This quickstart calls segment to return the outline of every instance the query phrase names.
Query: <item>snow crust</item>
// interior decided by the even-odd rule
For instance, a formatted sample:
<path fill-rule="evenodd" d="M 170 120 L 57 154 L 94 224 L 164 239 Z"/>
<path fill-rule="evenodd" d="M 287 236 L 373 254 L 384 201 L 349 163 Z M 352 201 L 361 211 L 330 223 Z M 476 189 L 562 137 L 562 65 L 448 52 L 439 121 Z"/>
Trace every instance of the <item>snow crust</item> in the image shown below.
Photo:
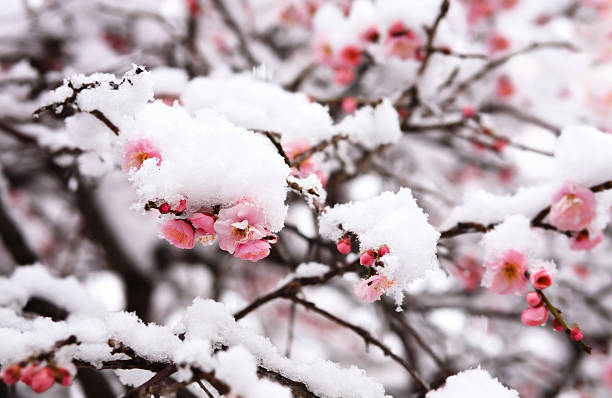
<path fill-rule="evenodd" d="M 321 234 L 335 241 L 342 237 L 347 232 L 353 232 L 359 237 L 360 251 L 375 250 L 386 244 L 391 252 L 382 258 L 385 265 L 378 270 L 390 280 L 395 280 L 393 286 L 386 291 L 400 304 L 404 292 L 413 281 L 424 276 L 426 271 L 433 269 L 437 263 L 436 256 L 437 241 L 440 235 L 428 221 L 428 217 L 418 205 L 409 188 L 402 188 L 396 193 L 386 191 L 368 200 L 337 205 L 332 208 L 327 208 L 325 213 L 319 218 Z"/>

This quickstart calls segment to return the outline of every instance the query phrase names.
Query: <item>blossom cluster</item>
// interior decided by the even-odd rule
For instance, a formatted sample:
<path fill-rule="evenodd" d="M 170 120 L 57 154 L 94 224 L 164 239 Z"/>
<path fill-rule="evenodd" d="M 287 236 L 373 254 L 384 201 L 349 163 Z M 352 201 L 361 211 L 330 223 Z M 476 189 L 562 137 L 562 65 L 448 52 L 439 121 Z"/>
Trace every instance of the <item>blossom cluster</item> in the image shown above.
<path fill-rule="evenodd" d="M 30 363 L 17 363 L 9 365 L 2 371 L 2 381 L 8 385 L 13 385 L 20 381 L 25 384 L 31 387 L 34 392 L 41 393 L 51 388 L 56 382 L 64 386 L 69 386 L 72 382 L 73 376 L 76 370 L 72 364 L 65 367 L 57 365 L 53 362 L 47 362 L 39 363 L 34 361 Z"/>

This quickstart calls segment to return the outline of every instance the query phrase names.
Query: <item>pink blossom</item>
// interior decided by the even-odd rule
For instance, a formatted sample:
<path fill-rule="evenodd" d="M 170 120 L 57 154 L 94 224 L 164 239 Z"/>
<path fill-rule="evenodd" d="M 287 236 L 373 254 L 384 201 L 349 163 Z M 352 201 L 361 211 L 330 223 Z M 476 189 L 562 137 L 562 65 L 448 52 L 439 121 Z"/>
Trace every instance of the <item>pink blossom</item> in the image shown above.
<path fill-rule="evenodd" d="M 354 292 L 355 295 L 362 300 L 368 302 L 373 302 L 379 299 L 384 292 L 395 282 L 393 281 L 388 281 L 384 275 L 379 274 L 371 277 L 365 280 L 363 280 L 353 286 Z"/>
<path fill-rule="evenodd" d="M 180 200 L 179 204 L 175 210 L 176 213 L 180 213 L 184 211 L 186 208 L 186 200 Z"/>
<path fill-rule="evenodd" d="M 355 78 L 355 73 L 353 69 L 354 68 L 346 67 L 338 67 L 337 69 L 336 67 L 334 74 L 334 78 L 335 82 L 341 85 L 347 85 L 351 83 L 352 83 Z"/>
<path fill-rule="evenodd" d="M 352 247 L 351 244 L 350 239 L 347 235 L 339 240 L 338 241 L 336 245 L 338 251 L 342 254 L 347 254 L 351 251 Z"/>
<path fill-rule="evenodd" d="M 402 60 L 406 60 L 412 58 L 418 58 L 419 53 L 422 43 L 411 31 L 407 31 L 411 33 L 397 37 L 391 37 L 386 41 L 387 55 L 397 57 Z"/>
<path fill-rule="evenodd" d="M 470 292 L 476 289 L 480 285 L 484 271 L 484 267 L 477 260 L 474 256 L 468 255 L 460 259 L 458 264 L 455 267 L 457 276 L 462 280 L 464 290 Z"/>
<path fill-rule="evenodd" d="M 351 67 L 359 66 L 361 59 L 361 51 L 355 46 L 349 45 L 342 49 L 339 55 L 339 61 L 340 65 Z"/>
<path fill-rule="evenodd" d="M 571 328 L 570 333 L 570 338 L 574 341 L 579 341 L 583 339 L 583 334 L 579 327 L 575 326 Z"/>
<path fill-rule="evenodd" d="M 469 106 L 469 105 L 462 108 L 462 113 L 464 117 L 469 118 L 473 117 L 475 114 L 475 110 L 473 106 Z"/>
<path fill-rule="evenodd" d="M 503 75 L 498 77 L 497 82 L 496 93 L 498 97 L 503 98 L 507 98 L 513 95 L 515 90 L 514 85 L 511 79 L 507 75 Z"/>
<path fill-rule="evenodd" d="M 194 247 L 194 229 L 187 221 L 174 219 L 167 221 L 161 225 L 161 231 L 165 239 L 175 246 L 182 249 L 190 249 Z"/>
<path fill-rule="evenodd" d="M 234 256 L 240 258 L 244 260 L 248 260 L 254 262 L 259 260 L 268 256 L 270 252 L 270 244 L 265 240 L 252 240 L 248 242 L 243 244 L 239 244 L 235 249 Z"/>
<path fill-rule="evenodd" d="M 21 373 L 20 381 L 27 385 L 30 385 L 32 380 L 32 376 L 33 376 L 35 372 L 39 370 L 39 365 L 37 364 L 31 364 L 25 368 Z"/>
<path fill-rule="evenodd" d="M 143 163 L 146 159 L 155 158 L 157 159 L 157 165 L 159 166 L 163 160 L 160 152 L 148 139 L 144 138 L 135 141 L 129 142 L 124 149 L 122 158 L 123 160 L 123 170 L 127 172 L 132 169 L 139 170 Z"/>
<path fill-rule="evenodd" d="M 595 197 L 592 191 L 585 187 L 579 186 L 571 182 L 565 182 L 559 191 L 553 195 L 549 218 L 551 223 L 561 231 L 580 231 L 586 228 L 594 218 L 596 213 L 596 202 Z"/>
<path fill-rule="evenodd" d="M 213 216 L 205 213 L 195 213 L 188 218 L 188 219 L 196 230 L 196 235 L 195 239 L 199 242 L 203 244 L 212 244 L 215 238 L 215 234 L 214 225 L 215 220 Z"/>
<path fill-rule="evenodd" d="M 314 44 L 314 53 L 316 62 L 322 65 L 331 66 L 334 62 L 333 55 L 333 51 L 331 47 L 327 41 L 323 40 L 316 40 Z"/>
<path fill-rule="evenodd" d="M 72 380 L 72 374 L 66 369 L 62 367 L 58 367 L 57 370 L 60 382 L 63 386 L 68 386 L 71 384 Z"/>
<path fill-rule="evenodd" d="M 550 272 L 546 269 L 540 269 L 530 274 L 530 281 L 534 288 L 541 290 L 549 287 L 552 283 L 552 277 Z"/>
<path fill-rule="evenodd" d="M 52 387 L 55 381 L 55 376 L 53 370 L 48 367 L 44 367 L 33 374 L 31 380 L 31 387 L 34 392 L 40 393 L 45 391 Z"/>
<path fill-rule="evenodd" d="M 383 257 L 385 255 L 390 253 L 390 250 L 388 246 L 386 245 L 384 245 L 379 248 L 378 253 L 379 257 Z"/>
<path fill-rule="evenodd" d="M 218 234 L 219 244 L 221 249 L 233 254 L 237 247 L 250 241 L 259 240 L 267 236 L 268 232 L 264 226 L 265 218 L 262 210 L 246 199 L 243 199 L 233 206 L 220 211 L 217 219 L 214 224 L 214 230 Z"/>
<path fill-rule="evenodd" d="M 305 138 L 300 138 L 288 141 L 282 145 L 284 151 L 288 158 L 292 161 L 311 148 L 311 145 L 309 140 Z"/>
<path fill-rule="evenodd" d="M 302 178 L 308 177 L 309 175 L 314 174 L 319 178 L 323 187 L 324 187 L 327 181 L 327 177 L 323 172 L 319 170 L 317 166 L 310 156 L 308 156 L 300 162 L 297 168 L 292 167 L 291 171 L 292 175 L 298 176 Z M 283 144 L 283 149 L 289 160 L 293 161 L 311 148 L 309 140 L 303 138 L 289 141 Z"/>
<path fill-rule="evenodd" d="M 542 300 L 541 295 L 534 291 L 530 291 L 532 292 L 527 293 L 525 297 L 527 304 L 531 307 L 535 307 L 539 306 L 542 302 Z"/>
<path fill-rule="evenodd" d="M 362 39 L 367 42 L 374 43 L 378 41 L 380 35 L 377 27 L 375 26 L 370 26 L 362 35 Z"/>
<path fill-rule="evenodd" d="M 510 43 L 507 38 L 499 34 L 495 34 L 490 37 L 489 42 L 489 48 L 492 53 L 506 50 L 510 47 Z"/>
<path fill-rule="evenodd" d="M 364 252 L 360 255 L 360 264 L 364 266 L 370 266 L 374 263 L 375 257 L 375 253 L 373 250 L 369 250 Z"/>
<path fill-rule="evenodd" d="M 204 213 L 195 213 L 191 216 L 187 218 L 192 224 L 194 228 L 202 233 L 209 234 L 215 234 L 214 225 L 215 220 L 214 217 L 208 214 Z"/>
<path fill-rule="evenodd" d="M 552 322 L 553 329 L 558 332 L 563 332 L 564 328 L 556 319 L 553 319 Z"/>
<path fill-rule="evenodd" d="M 344 113 L 351 113 L 357 109 L 358 104 L 357 100 L 353 97 L 349 96 L 342 98 L 341 107 Z"/>
<path fill-rule="evenodd" d="M 588 229 L 585 229 L 572 236 L 570 243 L 570 249 L 578 251 L 584 250 L 585 251 L 591 250 L 601 243 L 603 240 L 603 234 L 601 230 L 596 233 L 592 240 Z"/>
<path fill-rule="evenodd" d="M 2 375 L 2 380 L 5 384 L 9 385 L 13 385 L 19 381 L 21 373 L 21 367 L 17 364 L 13 364 L 3 370 Z"/>
<path fill-rule="evenodd" d="M 170 212 L 171 208 L 169 204 L 167 203 L 162 203 L 158 208 L 159 212 L 162 214 L 166 214 Z"/>
<path fill-rule="evenodd" d="M 496 293 L 503 294 L 521 293 L 525 291 L 527 286 L 527 279 L 525 275 L 527 269 L 525 256 L 523 253 L 510 249 L 497 258 L 486 263 L 486 271 L 483 277 L 483 286 L 490 288 L 490 290 Z"/>
<path fill-rule="evenodd" d="M 548 311 L 546 307 L 542 305 L 535 307 L 530 307 L 524 310 L 521 316 L 521 322 L 527 326 L 537 326 L 543 324 L 547 321 L 548 317 Z"/>

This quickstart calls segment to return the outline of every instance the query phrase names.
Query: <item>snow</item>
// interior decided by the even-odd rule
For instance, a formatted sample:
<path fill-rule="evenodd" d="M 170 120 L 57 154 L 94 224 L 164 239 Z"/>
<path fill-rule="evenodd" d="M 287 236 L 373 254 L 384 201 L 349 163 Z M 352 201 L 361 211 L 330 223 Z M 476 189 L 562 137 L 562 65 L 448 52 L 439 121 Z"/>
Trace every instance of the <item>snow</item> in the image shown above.
<path fill-rule="evenodd" d="M 306 95 L 302 93 L 290 93 L 272 83 L 261 81 L 247 74 L 213 77 L 199 77 L 190 81 L 180 97 L 186 109 L 192 112 L 205 108 L 210 108 L 220 113 L 233 123 L 249 129 L 267 130 L 282 134 L 282 143 L 299 138 L 307 138 L 314 144 L 331 137 L 335 131 L 330 117 L 325 107 L 315 103 L 311 103 Z"/>
<path fill-rule="evenodd" d="M 492 378 L 486 370 L 477 368 L 475 369 L 467 370 L 447 378 L 444 386 L 438 390 L 432 391 L 426 394 L 426 398 L 457 398 L 461 397 L 480 398 L 519 398 L 518 394 L 515 390 L 509 389 L 502 385 L 496 378 Z"/>
<path fill-rule="evenodd" d="M 346 135 L 354 142 L 358 143 L 371 150 L 383 144 L 391 144 L 399 141 L 402 135 L 399 125 L 399 117 L 396 110 L 388 99 L 385 99 L 375 107 L 367 106 L 359 108 L 354 114 L 346 116 L 337 126 L 339 133 Z"/>
<path fill-rule="evenodd" d="M 319 220 L 321 234 L 335 241 L 349 231 L 357 234 L 360 244 L 359 251 L 375 250 L 384 245 L 389 247 L 390 253 L 381 258 L 385 265 L 379 269 L 389 280 L 395 280 L 394 285 L 386 291 L 400 305 L 403 297 L 403 292 L 415 280 L 424 276 L 426 271 L 434 268 L 437 263 L 436 250 L 439 234 L 428 222 L 428 217 L 417 204 L 409 188 L 401 188 L 397 193 L 385 192 L 368 200 L 337 205 L 326 210 Z"/>
<path fill-rule="evenodd" d="M 448 216 L 441 225 L 441 229 L 447 229 L 459 222 L 475 222 L 487 225 L 499 222 L 509 215 L 520 214 L 530 218 L 535 217 L 539 211 L 549 206 L 553 194 L 567 180 L 583 186 L 591 186 L 612 180 L 612 167 L 609 161 L 612 156 L 612 135 L 604 133 L 594 128 L 586 126 L 571 126 L 564 129 L 557 141 L 554 156 L 553 176 L 547 181 L 528 187 L 521 187 L 514 195 L 497 195 L 481 190 L 468 192 L 465 196 L 462 204 L 452 209 Z M 608 194 L 598 194 L 604 208 L 598 208 L 598 215 L 597 222 L 598 226 L 607 224 L 609 215 L 605 208 L 609 200 Z"/>
<path fill-rule="evenodd" d="M 498 225 L 492 230 L 483 235 L 481 243 L 484 247 L 486 259 L 490 259 L 510 249 L 518 251 L 524 254 L 528 257 L 532 257 L 536 256 L 542 252 L 543 244 L 542 231 L 530 228 L 530 220 L 523 216 L 517 214 L 506 218 L 502 223 Z"/>
<path fill-rule="evenodd" d="M 354 366 L 344 368 L 332 362 L 321 359 L 316 359 L 310 362 L 302 362 L 283 357 L 267 338 L 258 335 L 246 327 L 237 324 L 224 305 L 210 300 L 204 300 L 197 298 L 187 310 L 182 322 L 177 326 L 176 330 L 185 332 L 186 341 L 193 338 L 209 339 L 213 344 L 233 346 L 242 345 L 256 360 L 257 364 L 269 370 L 277 372 L 295 381 L 302 382 L 314 393 L 321 396 L 331 398 L 366 398 L 385 397 L 384 388 L 374 379 L 366 375 L 364 371 Z"/>
<path fill-rule="evenodd" d="M 286 180 L 290 170 L 274 147 L 266 137 L 230 123 L 222 116 L 211 110 L 201 110 L 193 117 L 181 107 L 172 107 L 156 102 L 145 106 L 134 118 L 132 123 L 125 126 L 120 139 L 125 143 L 143 138 L 149 139 L 160 151 L 163 160 L 158 167 L 156 159 L 146 160 L 140 169 L 132 173 L 131 179 L 140 200 L 137 206 L 142 209 L 148 201 L 165 201 L 175 207 L 181 199 L 186 199 L 188 214 L 203 209 L 209 212 L 214 205 L 231 206 L 243 198 L 248 198 L 263 210 L 270 230 L 277 231 L 282 228 L 287 209 L 284 203 L 286 195 Z"/>
<path fill-rule="evenodd" d="M 44 266 L 40 264 L 18 267 L 10 278 L 0 278 L 0 306 L 16 309 L 23 307 L 29 298 L 38 297 L 49 301 L 71 313 L 86 313 L 90 315 L 100 314 L 104 312 L 104 308 L 102 304 L 90 298 L 86 291 L 75 277 L 59 278 L 52 276 Z"/>

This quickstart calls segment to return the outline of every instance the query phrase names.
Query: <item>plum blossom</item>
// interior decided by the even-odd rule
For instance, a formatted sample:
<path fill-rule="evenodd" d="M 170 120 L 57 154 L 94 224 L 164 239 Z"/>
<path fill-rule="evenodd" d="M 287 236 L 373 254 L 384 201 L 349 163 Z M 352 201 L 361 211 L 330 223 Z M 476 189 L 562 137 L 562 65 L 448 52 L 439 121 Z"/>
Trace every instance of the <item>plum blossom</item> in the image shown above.
<path fill-rule="evenodd" d="M 328 66 L 332 65 L 334 61 L 333 56 L 333 51 L 331 47 L 327 41 L 323 40 L 317 40 L 314 44 L 314 53 L 316 62 L 322 65 Z"/>
<path fill-rule="evenodd" d="M 240 258 L 244 260 L 248 260 L 254 262 L 259 261 L 259 260 L 268 256 L 270 251 L 270 244 L 265 240 L 253 240 L 243 244 L 238 245 L 234 252 L 234 256 Z"/>
<path fill-rule="evenodd" d="M 529 306 L 531 307 L 535 307 L 539 306 L 542 302 L 542 300 L 541 296 L 537 292 L 533 291 L 526 294 L 525 299 Z"/>
<path fill-rule="evenodd" d="M 601 243 L 603 240 L 603 233 L 601 230 L 592 235 L 587 229 L 583 229 L 583 230 L 572 236 L 570 243 L 570 249 L 578 251 L 586 251 L 591 250 Z"/>
<path fill-rule="evenodd" d="M 583 334 L 581 330 L 578 326 L 573 326 L 570 330 L 570 338 L 575 341 L 581 341 L 583 338 Z"/>
<path fill-rule="evenodd" d="M 484 269 L 474 256 L 465 256 L 459 260 L 458 264 L 454 267 L 456 275 L 462 280 L 464 290 L 470 292 L 475 290 L 480 285 Z"/>
<path fill-rule="evenodd" d="M 564 183 L 560 190 L 553 195 L 549 218 L 552 225 L 563 231 L 580 231 L 586 228 L 594 218 L 596 213 L 596 200 L 594 194 L 590 189 L 580 186 L 568 181 Z"/>
<path fill-rule="evenodd" d="M 388 56 L 396 56 L 402 60 L 406 60 L 410 58 L 418 58 L 419 54 L 419 49 L 421 48 L 422 44 L 421 40 L 416 36 L 412 30 L 408 29 L 399 21 L 398 21 L 389 28 L 387 39 L 385 41 Z"/>
<path fill-rule="evenodd" d="M 31 387 L 34 392 L 40 393 L 45 391 L 52 387 L 55 381 L 55 376 L 53 370 L 48 367 L 45 367 L 36 371 L 32 374 L 31 381 Z"/>
<path fill-rule="evenodd" d="M 537 271 L 530 274 L 530 281 L 534 288 L 541 290 L 549 287 L 552 283 L 552 277 L 550 273 L 547 269 L 541 269 Z"/>
<path fill-rule="evenodd" d="M 524 310 L 521 316 L 521 322 L 527 326 L 537 326 L 546 323 L 548 316 L 548 311 L 546 307 L 542 305 L 535 307 L 530 307 Z"/>
<path fill-rule="evenodd" d="M 389 281 L 385 276 L 381 274 L 377 274 L 367 279 L 361 281 L 353 286 L 354 294 L 359 298 L 364 301 L 369 302 L 373 302 L 378 300 L 387 289 L 393 285 L 394 281 Z"/>
<path fill-rule="evenodd" d="M 352 247 L 349 236 L 345 236 L 339 240 L 338 241 L 336 245 L 338 251 L 342 254 L 348 254 L 352 249 Z"/>
<path fill-rule="evenodd" d="M 334 81 L 341 85 L 347 85 L 353 82 L 355 78 L 355 72 L 353 68 L 349 67 L 336 67 L 334 73 Z"/>
<path fill-rule="evenodd" d="M 219 212 L 218 217 L 214 224 L 214 229 L 218 236 L 220 248 L 238 257 L 256 261 L 266 256 L 269 254 L 269 243 L 265 241 L 255 244 L 252 242 L 260 241 L 268 235 L 269 231 L 264 226 L 265 218 L 262 210 L 246 199 L 242 199 L 238 203 L 231 207 L 223 209 Z"/>
<path fill-rule="evenodd" d="M 21 374 L 21 367 L 17 364 L 13 364 L 3 370 L 2 375 L 2 380 L 5 384 L 9 385 L 13 385 L 15 384 L 19 381 Z"/>
<path fill-rule="evenodd" d="M 169 220 L 162 224 L 160 228 L 164 238 L 176 247 L 183 249 L 190 249 L 194 247 L 194 229 L 186 220 Z"/>
<path fill-rule="evenodd" d="M 509 249 L 493 260 L 486 263 L 486 270 L 483 277 L 482 285 L 488 288 L 493 292 L 501 294 L 523 293 L 526 289 L 527 285 L 527 280 L 525 273 L 527 269 L 526 262 L 526 258 L 524 254 L 515 250 Z"/>
<path fill-rule="evenodd" d="M 153 158 L 157 158 L 157 165 L 159 166 L 163 160 L 159 149 L 152 144 L 149 139 L 143 138 L 138 140 L 129 142 L 125 147 L 122 156 L 123 163 L 122 166 L 123 170 L 127 172 L 132 169 L 139 170 L 145 160 Z"/>
<path fill-rule="evenodd" d="M 213 216 L 205 213 L 195 213 L 188 218 L 194 228 L 196 233 L 195 238 L 198 242 L 203 244 L 208 245 L 213 243 L 215 239 L 215 235 L 214 224 L 215 220 Z"/>
<path fill-rule="evenodd" d="M 294 166 L 291 170 L 292 175 L 294 175 L 303 178 L 307 177 L 312 174 L 314 174 L 318 177 L 324 187 L 327 181 L 327 177 L 323 172 L 319 170 L 316 164 L 310 155 L 300 162 L 296 169 Z M 289 141 L 283 145 L 283 149 L 289 160 L 293 161 L 312 148 L 308 139 L 294 139 L 296 140 Z"/>
<path fill-rule="evenodd" d="M 355 46 L 349 45 L 342 50 L 339 55 L 339 61 L 340 65 L 347 66 L 358 66 L 361 61 L 361 51 Z"/>

